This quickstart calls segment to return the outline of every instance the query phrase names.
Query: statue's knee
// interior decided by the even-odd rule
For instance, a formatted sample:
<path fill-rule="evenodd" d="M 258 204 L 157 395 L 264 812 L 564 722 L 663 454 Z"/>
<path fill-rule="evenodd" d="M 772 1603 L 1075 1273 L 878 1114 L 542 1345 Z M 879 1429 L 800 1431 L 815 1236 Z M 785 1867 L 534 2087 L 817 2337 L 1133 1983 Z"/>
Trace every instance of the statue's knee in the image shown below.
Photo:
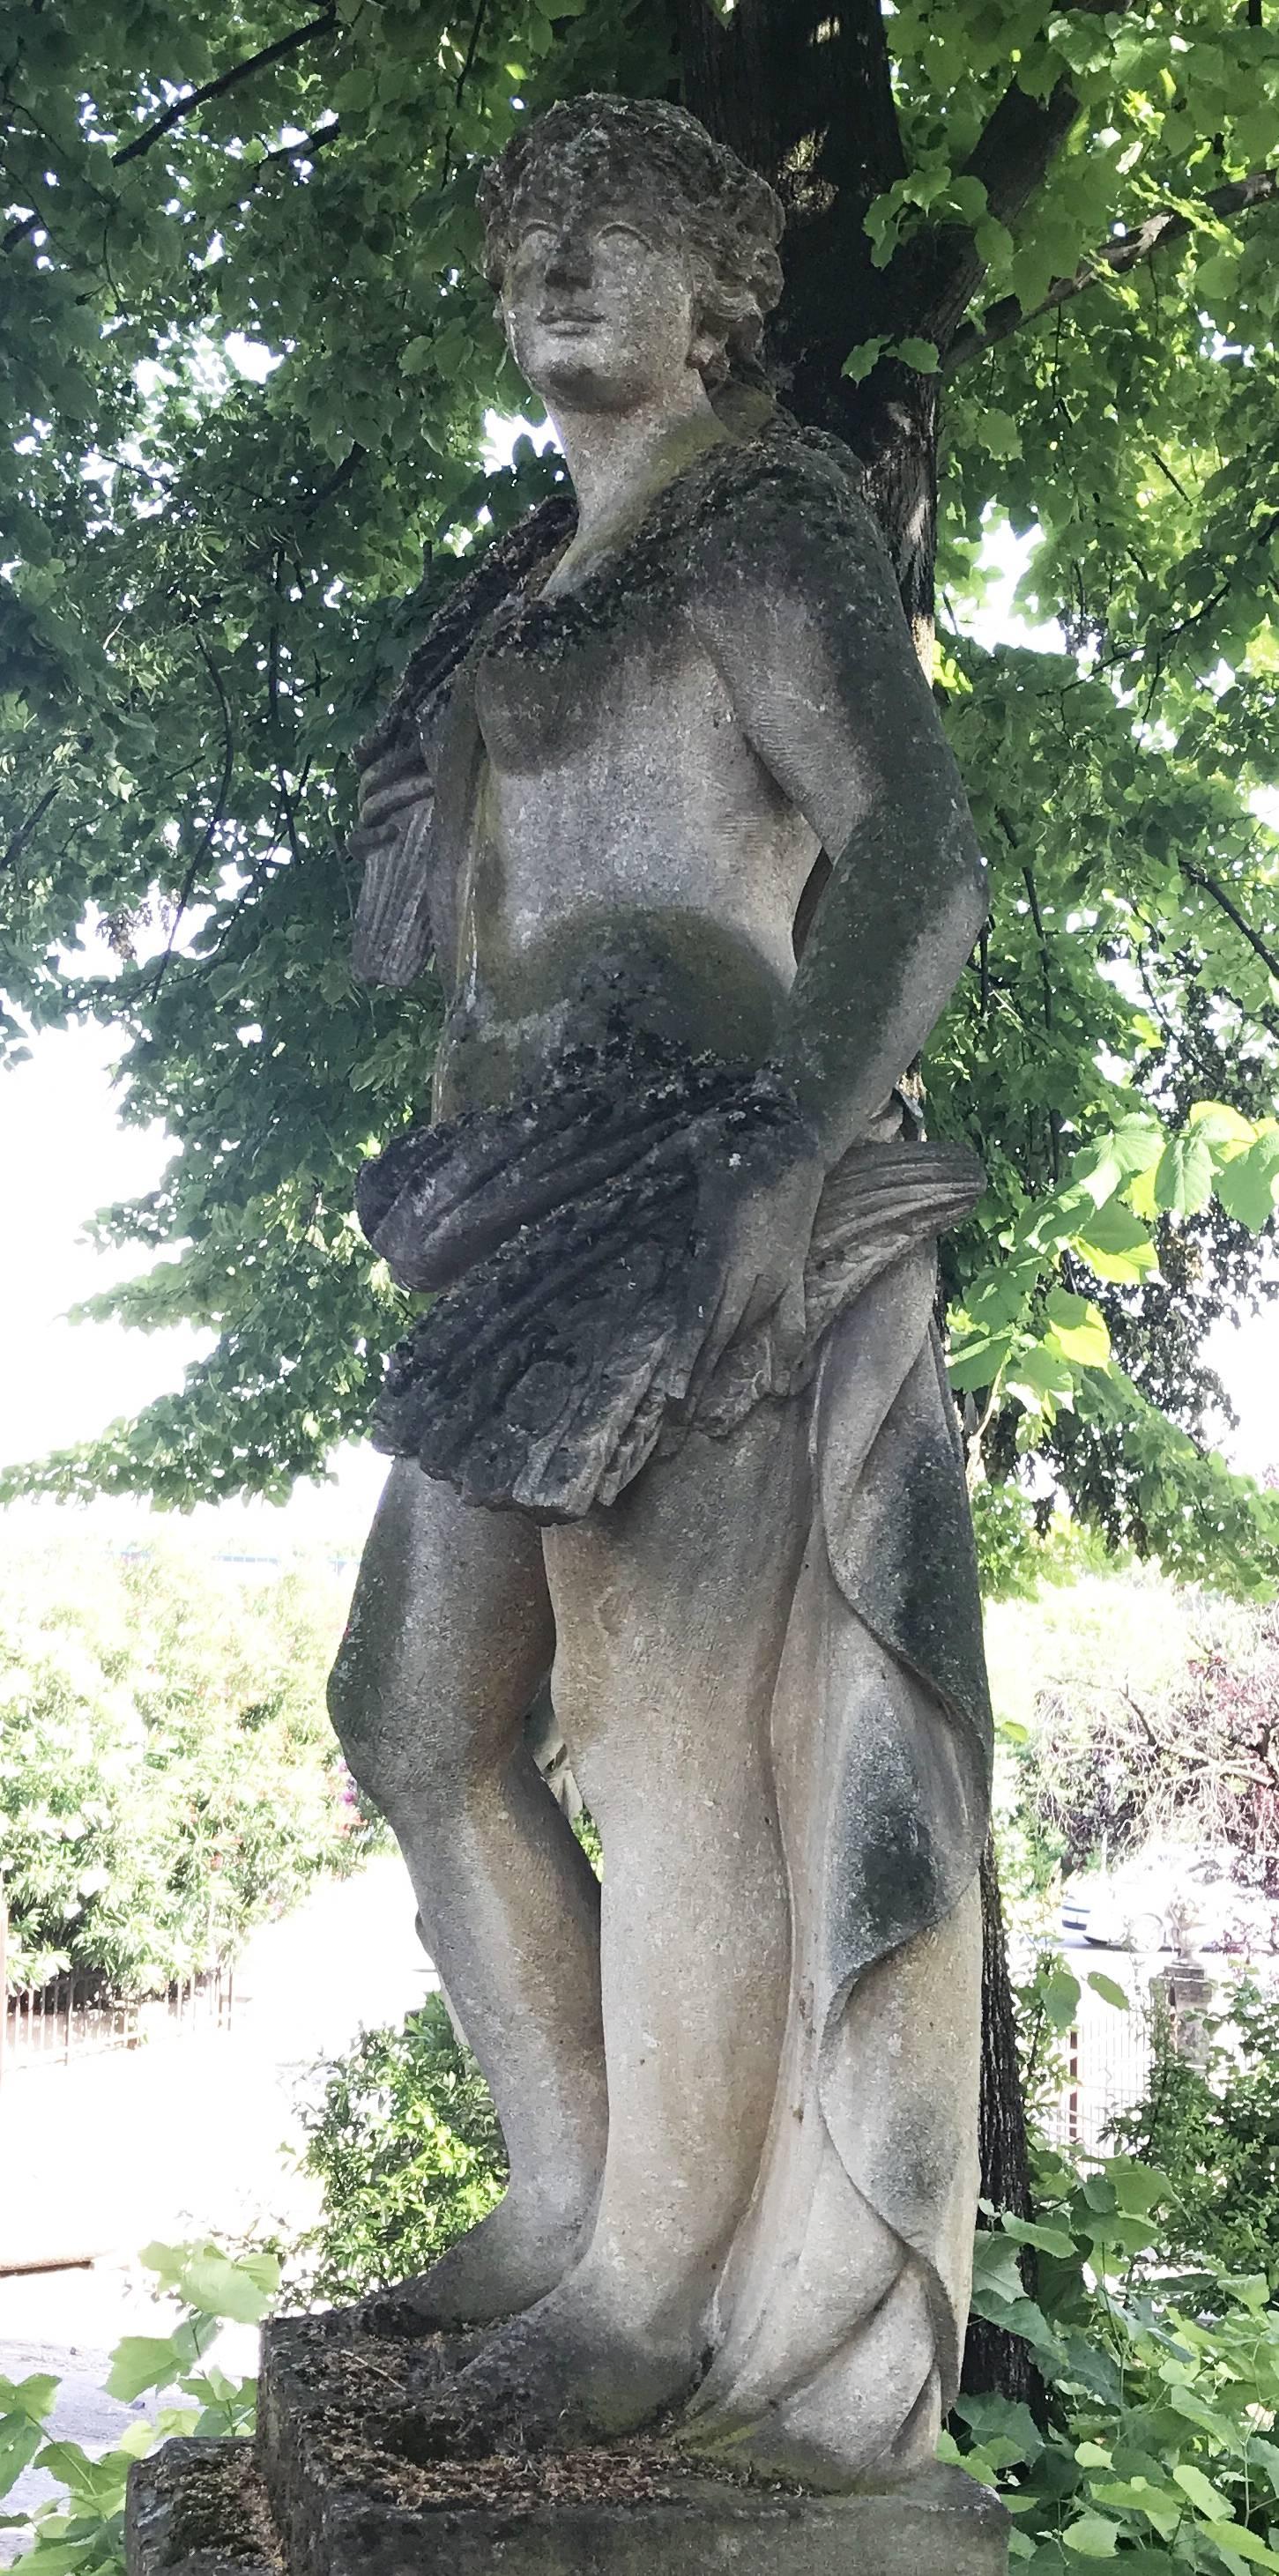
<path fill-rule="evenodd" d="M 372 1713 L 367 1694 L 360 1689 L 358 1674 L 352 1672 L 349 1661 L 340 1652 L 327 1680 L 326 1693 L 328 1713 L 348 1768 L 362 1789 L 373 1795 L 372 1784 L 367 1775 L 371 1750 L 369 1724 Z"/>
<path fill-rule="evenodd" d="M 352 1644 L 349 1635 L 340 1649 L 327 1683 L 327 1707 L 347 1766 L 360 1788 L 384 1810 L 402 1767 L 402 1733 L 395 1695 L 386 1689 L 386 1680 Z"/>
<path fill-rule="evenodd" d="M 419 1687 L 397 1686 L 396 1675 L 342 1649 L 328 1681 L 329 1714 L 348 1767 L 359 1786 L 394 1824 L 400 1820 L 408 1828 L 434 1818 L 446 1822 L 465 1802 L 477 1779 L 494 1767 L 484 1735 L 445 1694 L 438 1696 Z"/>

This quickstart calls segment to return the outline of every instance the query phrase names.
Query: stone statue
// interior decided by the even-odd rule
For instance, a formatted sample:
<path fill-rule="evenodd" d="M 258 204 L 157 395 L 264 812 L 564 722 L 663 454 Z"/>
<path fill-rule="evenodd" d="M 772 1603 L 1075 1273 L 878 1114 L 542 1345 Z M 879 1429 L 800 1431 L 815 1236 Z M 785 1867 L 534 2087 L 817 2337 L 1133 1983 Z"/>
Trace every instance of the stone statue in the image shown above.
<path fill-rule="evenodd" d="M 975 1573 L 958 1446 L 933 1317 L 936 1233 L 975 1203 L 982 1176 L 963 1149 L 924 1142 L 900 1081 L 951 993 L 984 918 L 984 874 L 959 781 L 849 454 L 771 411 L 756 352 L 780 283 L 781 208 L 769 187 L 672 105 L 586 97 L 532 122 L 484 177 L 487 260 L 513 354 L 555 421 L 577 503 L 549 502 L 453 596 L 362 756 L 358 971 L 402 986 L 434 956 L 447 1004 L 432 1107 L 361 1176 L 362 1224 L 403 1285 L 439 1292 L 390 1366 L 377 1429 L 392 1466 L 333 1679 L 332 1711 L 352 1771 L 395 1828 L 449 2001 L 492 2087 L 510 2155 L 507 2197 L 430 2272 L 367 2313 L 373 2331 L 487 2326 L 440 2400 L 440 2439 L 558 2441 L 625 2432 L 662 2414 L 683 2440 L 829 2491 L 900 2479 L 929 2458 L 958 2378 L 975 2204 L 980 1962 L 977 1866 L 988 1823 L 988 1732 Z M 603 1897 L 527 1746 L 523 1721 L 548 1676 L 571 1764 L 604 1843 Z"/>

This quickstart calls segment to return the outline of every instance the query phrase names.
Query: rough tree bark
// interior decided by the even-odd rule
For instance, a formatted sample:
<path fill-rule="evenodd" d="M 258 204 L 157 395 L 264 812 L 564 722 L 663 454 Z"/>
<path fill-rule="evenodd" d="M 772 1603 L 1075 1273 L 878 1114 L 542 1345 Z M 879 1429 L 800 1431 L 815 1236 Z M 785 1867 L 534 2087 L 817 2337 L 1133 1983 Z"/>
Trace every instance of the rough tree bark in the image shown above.
<path fill-rule="evenodd" d="M 850 348 L 872 337 L 930 339 L 944 361 L 983 273 L 971 234 L 959 224 L 938 225 L 907 242 L 884 268 L 875 268 L 863 221 L 871 201 L 906 172 L 879 0 L 743 0 L 722 20 L 709 0 L 672 0 L 682 99 L 714 133 L 773 181 L 787 206 L 786 287 L 768 353 L 783 399 L 799 420 L 846 440 L 862 466 L 867 497 L 883 528 L 922 659 L 931 656 L 936 540 L 936 467 L 942 370 L 929 376 L 885 358 L 857 385 L 841 372 Z M 1028 2204 L 1026 2141 L 1013 2005 L 993 1851 L 983 1865 L 984 2015 L 981 2139 L 984 2198 L 1024 2214 Z M 989 208 L 1006 221 L 1028 204 L 1077 113 L 1074 97 L 1063 84 L 1040 104 L 1013 87 L 998 105 L 966 166 L 986 185 Z M 1021 2348 L 978 2327 L 970 2337 L 969 2382 L 1023 2394 Z"/>

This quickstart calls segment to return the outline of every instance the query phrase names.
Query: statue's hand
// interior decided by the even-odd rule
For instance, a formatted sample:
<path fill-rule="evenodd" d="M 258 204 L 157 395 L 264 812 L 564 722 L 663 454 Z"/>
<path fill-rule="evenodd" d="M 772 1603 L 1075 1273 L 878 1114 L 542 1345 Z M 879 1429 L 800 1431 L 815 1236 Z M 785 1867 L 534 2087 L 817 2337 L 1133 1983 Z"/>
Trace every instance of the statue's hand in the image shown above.
<path fill-rule="evenodd" d="M 782 1365 L 799 1361 L 805 1342 L 805 1266 L 826 1172 L 810 1130 L 798 1123 L 785 1134 L 759 1133 L 731 1146 L 699 1176 L 698 1216 L 703 1250 L 698 1266 L 698 1291 L 704 1335 L 688 1387 L 695 1398 L 735 1336 L 753 1330 L 771 1318 L 775 1354 Z"/>

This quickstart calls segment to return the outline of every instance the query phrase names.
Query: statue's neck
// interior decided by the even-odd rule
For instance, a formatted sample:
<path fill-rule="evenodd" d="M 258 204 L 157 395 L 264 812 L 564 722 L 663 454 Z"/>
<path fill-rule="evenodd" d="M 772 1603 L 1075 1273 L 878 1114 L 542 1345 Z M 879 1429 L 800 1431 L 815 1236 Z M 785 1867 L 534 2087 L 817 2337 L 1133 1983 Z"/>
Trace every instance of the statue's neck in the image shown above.
<path fill-rule="evenodd" d="M 700 377 L 691 371 L 687 399 L 625 413 L 559 411 L 553 418 L 578 501 L 578 531 L 560 569 L 566 573 L 589 556 L 612 545 L 643 514 L 658 492 L 728 434 L 709 405 Z"/>

